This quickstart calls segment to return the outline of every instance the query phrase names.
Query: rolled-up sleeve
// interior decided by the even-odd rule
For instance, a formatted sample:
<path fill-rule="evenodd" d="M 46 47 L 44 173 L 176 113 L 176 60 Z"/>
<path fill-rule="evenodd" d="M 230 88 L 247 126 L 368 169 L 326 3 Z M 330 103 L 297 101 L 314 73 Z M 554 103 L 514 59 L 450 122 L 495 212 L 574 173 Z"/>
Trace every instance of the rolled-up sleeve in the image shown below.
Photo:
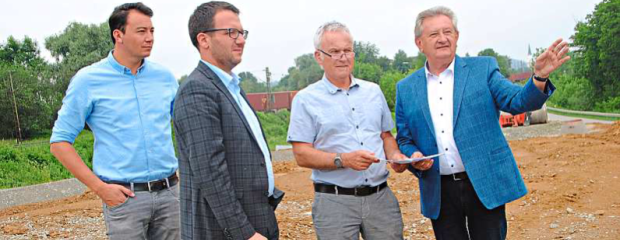
<path fill-rule="evenodd" d="M 58 113 L 58 117 L 55 123 L 52 131 L 52 135 L 50 139 L 50 143 L 61 142 L 66 142 L 73 143 L 78 135 L 83 130 L 86 120 L 92 111 L 92 102 L 89 96 L 87 83 L 88 83 L 84 76 L 78 73 L 71 81 L 69 85 L 65 96 L 63 100 L 63 104 Z"/>
<path fill-rule="evenodd" d="M 309 109 L 310 106 L 306 104 L 302 96 L 304 95 L 298 94 L 293 100 L 291 111 L 290 121 L 288 131 L 288 135 L 287 140 L 289 143 L 294 142 L 298 142 L 313 143 L 315 140 L 317 134 L 317 130 L 314 121 L 314 117 L 310 113 L 311 109 Z"/>

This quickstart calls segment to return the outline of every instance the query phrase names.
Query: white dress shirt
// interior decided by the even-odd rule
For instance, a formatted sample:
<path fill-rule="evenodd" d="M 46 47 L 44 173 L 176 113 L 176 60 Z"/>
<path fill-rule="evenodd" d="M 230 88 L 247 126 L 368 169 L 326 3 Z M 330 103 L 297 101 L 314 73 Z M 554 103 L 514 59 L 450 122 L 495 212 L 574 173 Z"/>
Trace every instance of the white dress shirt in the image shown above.
<path fill-rule="evenodd" d="M 445 155 L 439 156 L 440 172 L 441 175 L 447 175 L 466 171 L 462 161 L 453 136 L 453 114 L 454 70 L 454 66 L 455 60 L 453 60 L 449 67 L 437 76 L 431 73 L 428 68 L 428 61 L 425 65 L 425 70 L 427 78 L 427 83 L 428 101 L 436 138 L 436 141 L 439 153 L 445 152 Z"/>

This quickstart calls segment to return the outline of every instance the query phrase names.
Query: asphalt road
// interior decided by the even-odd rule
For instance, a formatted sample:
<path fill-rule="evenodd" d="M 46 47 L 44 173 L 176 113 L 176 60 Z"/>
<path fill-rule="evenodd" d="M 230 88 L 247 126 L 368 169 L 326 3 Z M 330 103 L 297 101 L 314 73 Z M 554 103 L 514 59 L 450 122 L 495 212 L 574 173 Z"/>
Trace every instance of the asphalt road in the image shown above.
<path fill-rule="evenodd" d="M 582 119 L 586 124 L 591 123 L 595 123 L 612 124 L 613 122 L 614 121 L 609 121 L 592 119 L 582 118 L 565 116 L 548 113 L 548 120 L 551 121 L 567 121 L 579 119 Z"/>

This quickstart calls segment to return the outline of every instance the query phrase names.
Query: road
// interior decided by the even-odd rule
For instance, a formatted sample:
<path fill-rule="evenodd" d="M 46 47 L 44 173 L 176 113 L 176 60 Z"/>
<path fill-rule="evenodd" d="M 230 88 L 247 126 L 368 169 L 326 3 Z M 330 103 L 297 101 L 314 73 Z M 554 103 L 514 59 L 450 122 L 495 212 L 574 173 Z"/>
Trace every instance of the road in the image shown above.
<path fill-rule="evenodd" d="M 566 116 L 551 114 L 552 113 L 548 113 L 548 120 L 551 121 L 568 121 L 578 119 L 582 119 L 586 124 L 591 123 L 595 123 L 612 124 L 613 122 L 614 121 L 609 121 L 592 119 L 582 118 Z"/>

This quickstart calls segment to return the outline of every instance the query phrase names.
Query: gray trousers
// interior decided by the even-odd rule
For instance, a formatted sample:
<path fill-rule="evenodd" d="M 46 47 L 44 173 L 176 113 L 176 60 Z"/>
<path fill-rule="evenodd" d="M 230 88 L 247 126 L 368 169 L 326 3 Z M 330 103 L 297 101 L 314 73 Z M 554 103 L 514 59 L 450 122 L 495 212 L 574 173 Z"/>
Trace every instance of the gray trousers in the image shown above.
<path fill-rule="evenodd" d="M 155 239 L 175 240 L 180 238 L 180 219 L 179 194 L 179 182 L 175 186 L 155 192 L 141 191 L 135 192 L 135 198 L 128 197 L 124 203 L 113 207 L 108 207 L 104 202 L 103 210 L 108 237 L 112 240 Z"/>
<path fill-rule="evenodd" d="M 359 239 L 360 232 L 364 240 L 380 240 L 403 239 L 403 224 L 402 217 L 398 201 L 392 192 L 389 187 L 375 194 L 363 197 L 359 197 L 348 195 L 340 195 L 315 192 L 315 196 L 312 208 L 312 216 L 316 234 L 318 239 L 334 240 L 341 239 Z"/>

